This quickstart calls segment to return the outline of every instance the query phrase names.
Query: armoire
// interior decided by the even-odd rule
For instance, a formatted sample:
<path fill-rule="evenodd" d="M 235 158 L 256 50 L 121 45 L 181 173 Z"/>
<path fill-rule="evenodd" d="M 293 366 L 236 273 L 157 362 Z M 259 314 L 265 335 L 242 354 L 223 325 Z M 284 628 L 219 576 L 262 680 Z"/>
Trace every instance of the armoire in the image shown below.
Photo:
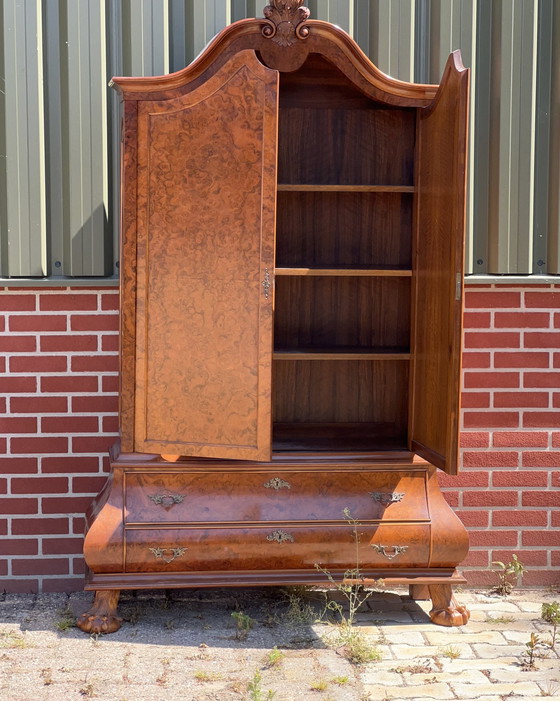
<path fill-rule="evenodd" d="M 454 600 L 452 586 L 465 581 L 455 569 L 468 552 L 468 535 L 439 490 L 435 469 L 457 473 L 461 354 L 468 74 L 457 51 L 449 56 L 440 85 L 412 84 L 390 78 L 377 69 L 345 31 L 327 22 L 311 20 L 301 0 L 276 0 L 264 9 L 265 18 L 243 20 L 226 27 L 188 68 L 162 77 L 114 78 L 112 84 L 122 97 L 120 397 L 120 439 L 111 452 L 111 473 L 88 513 L 84 552 L 88 569 L 86 588 L 95 592 L 94 604 L 77 621 L 86 632 L 112 632 L 120 626 L 117 607 L 120 589 L 326 584 L 326 574 L 358 584 L 408 584 L 412 598 L 432 598 L 431 621 L 450 626 L 466 624 L 470 614 Z M 358 522 L 358 556 L 353 523 Z"/>

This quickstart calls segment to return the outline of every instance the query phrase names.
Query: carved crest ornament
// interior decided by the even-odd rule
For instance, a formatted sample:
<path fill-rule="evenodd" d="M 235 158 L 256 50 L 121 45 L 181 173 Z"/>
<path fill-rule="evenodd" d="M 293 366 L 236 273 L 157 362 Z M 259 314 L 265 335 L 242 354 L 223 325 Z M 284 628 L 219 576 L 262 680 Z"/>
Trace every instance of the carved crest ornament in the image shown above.
<path fill-rule="evenodd" d="M 264 8 L 263 13 L 265 17 L 265 25 L 262 30 L 263 36 L 269 38 L 280 46 L 284 47 L 291 46 L 298 39 L 305 39 L 309 33 L 309 29 L 304 23 L 309 18 L 310 12 L 307 7 L 302 6 L 304 0 L 272 0 L 272 2 Z"/>

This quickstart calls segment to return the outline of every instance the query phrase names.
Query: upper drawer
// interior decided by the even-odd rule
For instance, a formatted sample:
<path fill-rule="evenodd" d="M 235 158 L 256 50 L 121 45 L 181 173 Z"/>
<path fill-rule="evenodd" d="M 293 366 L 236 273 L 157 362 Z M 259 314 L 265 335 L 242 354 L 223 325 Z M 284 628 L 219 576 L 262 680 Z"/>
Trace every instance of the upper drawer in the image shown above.
<path fill-rule="evenodd" d="M 130 523 L 193 522 L 334 521 L 344 521 L 346 508 L 353 519 L 362 520 L 429 520 L 424 472 L 358 471 L 338 470 L 330 466 L 326 471 L 275 471 L 189 472 L 185 470 L 173 472 L 125 472 L 125 522 Z"/>

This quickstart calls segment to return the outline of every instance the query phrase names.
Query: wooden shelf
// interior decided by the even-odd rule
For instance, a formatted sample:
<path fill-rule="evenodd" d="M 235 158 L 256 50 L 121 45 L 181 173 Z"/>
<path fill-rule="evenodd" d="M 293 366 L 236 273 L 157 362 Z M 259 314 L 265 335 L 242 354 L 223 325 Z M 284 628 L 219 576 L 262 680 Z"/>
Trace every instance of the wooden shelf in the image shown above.
<path fill-rule="evenodd" d="M 401 450 L 406 449 L 406 438 L 397 434 L 396 426 L 391 423 L 283 423 L 273 422 L 273 450 L 277 451 L 310 450 L 316 451 L 357 450 Z"/>
<path fill-rule="evenodd" d="M 277 191 L 282 192 L 353 192 L 376 193 L 412 193 L 416 192 L 416 186 L 398 185 L 355 185 L 333 184 L 295 184 L 279 183 L 277 186 Z"/>
<path fill-rule="evenodd" d="M 278 349 L 273 352 L 273 360 L 280 360 L 386 360 L 399 360 L 408 361 L 411 356 L 410 351 L 406 349 L 396 348 L 373 348 L 369 349 L 363 348 L 309 348 L 305 349 L 299 348 L 293 349 Z"/>
<path fill-rule="evenodd" d="M 331 266 L 327 267 L 275 267 L 275 276 L 348 276 L 357 277 L 361 276 L 366 277 L 412 277 L 412 270 L 402 267 L 378 266 L 364 267 L 366 266 L 356 267 Z"/>

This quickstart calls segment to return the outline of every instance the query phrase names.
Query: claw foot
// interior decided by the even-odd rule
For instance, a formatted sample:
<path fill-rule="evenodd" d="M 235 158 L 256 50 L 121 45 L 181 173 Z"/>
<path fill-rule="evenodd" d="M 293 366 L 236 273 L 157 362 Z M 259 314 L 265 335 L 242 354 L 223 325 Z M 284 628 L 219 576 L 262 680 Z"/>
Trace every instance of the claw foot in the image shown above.
<path fill-rule="evenodd" d="M 470 613 L 465 606 L 457 604 L 450 585 L 429 585 L 429 591 L 432 601 L 433 607 L 429 614 L 432 622 L 439 625 L 451 627 L 465 625 L 468 621 L 470 617 Z"/>
<path fill-rule="evenodd" d="M 109 590 L 107 591 L 96 591 L 95 598 L 92 607 L 78 618 L 76 622 L 77 627 L 83 631 L 90 634 L 108 634 L 116 631 L 121 627 L 122 619 L 116 615 L 117 604 L 120 592 L 119 590 Z"/>

